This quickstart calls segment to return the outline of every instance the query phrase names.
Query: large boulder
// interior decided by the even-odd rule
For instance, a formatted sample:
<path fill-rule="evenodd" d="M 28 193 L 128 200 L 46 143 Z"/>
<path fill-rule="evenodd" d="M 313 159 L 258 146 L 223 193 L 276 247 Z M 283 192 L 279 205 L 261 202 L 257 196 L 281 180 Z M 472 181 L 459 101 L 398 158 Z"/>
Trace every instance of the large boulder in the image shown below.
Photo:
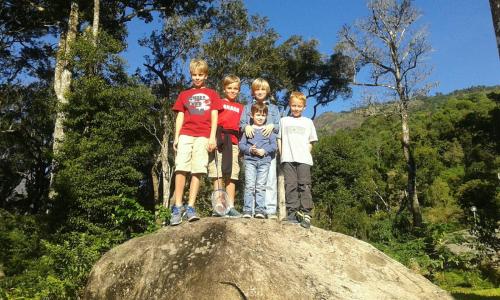
<path fill-rule="evenodd" d="M 452 299 L 448 294 L 420 275 L 413 272 L 367 243 L 345 235 L 312 227 L 307 230 L 295 224 L 283 223 L 273 220 L 206 218 L 196 222 L 162 229 L 152 234 L 133 239 L 111 250 L 103 256 L 93 268 L 83 295 L 83 299 Z"/>

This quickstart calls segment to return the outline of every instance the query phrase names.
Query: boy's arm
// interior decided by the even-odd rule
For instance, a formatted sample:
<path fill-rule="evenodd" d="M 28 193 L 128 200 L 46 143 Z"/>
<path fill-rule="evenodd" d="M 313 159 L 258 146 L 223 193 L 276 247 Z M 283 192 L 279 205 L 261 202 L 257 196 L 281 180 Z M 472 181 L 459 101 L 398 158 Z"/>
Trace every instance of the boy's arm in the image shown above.
<path fill-rule="evenodd" d="M 177 146 L 180 133 L 180 130 L 183 124 L 184 120 L 184 112 L 179 111 L 177 114 L 176 118 L 175 127 L 174 141 L 173 146 L 174 151 L 177 151 Z"/>
<path fill-rule="evenodd" d="M 240 120 L 240 127 L 246 136 L 251 138 L 254 136 L 254 132 L 253 128 L 250 124 L 250 107 L 249 105 L 245 105 Z"/>
<path fill-rule="evenodd" d="M 218 110 L 212 110 L 211 113 L 211 127 L 209 141 L 207 146 L 207 150 L 210 152 L 212 152 L 216 147 L 216 134 L 218 119 Z"/>
<path fill-rule="evenodd" d="M 247 142 L 247 137 L 244 135 L 243 135 L 239 143 L 239 148 L 241 151 L 242 152 L 247 155 L 250 155 L 250 146 Z"/>
<path fill-rule="evenodd" d="M 275 105 L 271 105 L 271 103 L 268 107 L 269 109 L 269 113 L 267 123 L 264 130 L 263 131 L 264 136 L 268 136 L 272 133 L 270 132 L 278 133 L 280 120 L 280 115 L 279 108 Z"/>
<path fill-rule="evenodd" d="M 281 155 L 282 153 L 282 149 L 281 140 L 279 137 L 277 140 L 278 151 L 280 152 L 277 152 Z"/>
<path fill-rule="evenodd" d="M 277 149 L 277 143 L 276 136 L 273 132 L 269 137 L 269 139 L 270 143 L 268 145 L 267 143 L 262 146 L 264 147 L 262 147 L 268 155 L 271 155 L 275 153 Z"/>

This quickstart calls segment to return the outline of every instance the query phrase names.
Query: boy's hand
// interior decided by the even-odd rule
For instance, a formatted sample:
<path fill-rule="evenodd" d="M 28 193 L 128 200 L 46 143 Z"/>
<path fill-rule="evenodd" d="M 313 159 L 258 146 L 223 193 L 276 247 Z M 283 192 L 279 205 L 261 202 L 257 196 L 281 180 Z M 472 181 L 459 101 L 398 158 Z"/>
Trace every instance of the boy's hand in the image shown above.
<path fill-rule="evenodd" d="M 215 138 L 209 138 L 208 145 L 207 143 L 207 148 L 208 152 L 211 152 L 217 147 L 216 140 Z"/>
<path fill-rule="evenodd" d="M 256 149 L 255 151 L 256 155 L 261 156 L 259 157 L 263 157 L 266 153 L 267 152 L 263 149 Z"/>
<path fill-rule="evenodd" d="M 176 137 L 175 139 L 174 137 L 173 145 L 173 149 L 176 153 L 177 149 L 178 143 L 178 137 Z"/>
<path fill-rule="evenodd" d="M 266 137 L 270 136 L 274 128 L 274 124 L 269 124 L 265 126 L 262 132 L 265 137 Z"/>
<path fill-rule="evenodd" d="M 248 138 L 253 138 L 254 136 L 254 130 L 252 126 L 251 125 L 247 125 L 246 127 L 245 125 L 245 134 L 247 137 Z"/>

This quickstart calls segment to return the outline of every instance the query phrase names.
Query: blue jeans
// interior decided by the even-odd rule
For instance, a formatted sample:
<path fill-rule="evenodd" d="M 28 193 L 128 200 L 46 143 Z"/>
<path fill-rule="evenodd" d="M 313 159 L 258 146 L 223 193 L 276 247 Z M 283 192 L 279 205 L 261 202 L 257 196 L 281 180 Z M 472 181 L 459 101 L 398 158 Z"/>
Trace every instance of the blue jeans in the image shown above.
<path fill-rule="evenodd" d="M 269 171 L 270 163 L 269 161 L 257 160 L 245 160 L 245 179 L 244 202 L 243 212 L 252 214 L 253 213 L 259 213 L 266 214 L 265 198 L 266 188 L 266 183 Z M 255 211 L 253 208 L 255 199 Z"/>
<path fill-rule="evenodd" d="M 266 215 L 273 215 L 277 213 L 277 181 L 276 160 L 276 156 L 271 161 L 269 169 L 269 173 L 267 177 L 265 197 Z"/>

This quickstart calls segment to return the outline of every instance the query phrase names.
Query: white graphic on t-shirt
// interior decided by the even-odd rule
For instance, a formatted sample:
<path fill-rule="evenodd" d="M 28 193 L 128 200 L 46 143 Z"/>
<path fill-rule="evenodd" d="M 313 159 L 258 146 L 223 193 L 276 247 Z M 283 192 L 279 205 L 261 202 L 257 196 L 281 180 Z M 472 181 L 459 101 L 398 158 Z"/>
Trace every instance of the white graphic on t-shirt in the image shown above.
<path fill-rule="evenodd" d="M 199 93 L 192 95 L 188 100 L 188 107 L 190 114 L 195 115 L 203 115 L 206 111 L 210 109 L 210 106 L 211 102 L 209 96 L 205 94 L 201 93 Z"/>
<path fill-rule="evenodd" d="M 230 110 L 238 113 L 240 112 L 240 108 L 238 107 L 232 106 L 228 104 L 224 104 L 223 107 L 226 110 Z"/>

